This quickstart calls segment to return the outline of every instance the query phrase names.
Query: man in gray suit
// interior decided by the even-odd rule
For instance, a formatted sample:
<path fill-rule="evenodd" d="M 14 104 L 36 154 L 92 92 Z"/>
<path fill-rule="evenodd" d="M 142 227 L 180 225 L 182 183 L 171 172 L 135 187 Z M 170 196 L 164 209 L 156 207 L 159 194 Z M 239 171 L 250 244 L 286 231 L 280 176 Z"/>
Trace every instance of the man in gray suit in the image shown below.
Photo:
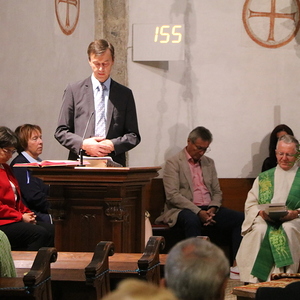
<path fill-rule="evenodd" d="M 124 166 L 126 165 L 126 160 L 125 153 L 139 144 L 140 140 L 135 103 L 132 91 L 128 88 L 114 81 L 110 76 L 111 70 L 114 63 L 114 46 L 105 40 L 96 40 L 89 45 L 87 50 L 89 62 L 93 72 L 92 76 L 78 82 L 68 85 L 64 92 L 62 105 L 58 121 L 58 126 L 55 132 L 55 137 L 62 145 L 70 150 L 69 159 L 77 159 L 82 148 L 86 155 L 97 157 L 111 156 L 114 161 Z"/>
<path fill-rule="evenodd" d="M 162 222 L 177 230 L 183 231 L 185 238 L 193 237 L 203 235 L 204 231 L 206 235 L 216 234 L 220 237 L 226 235 L 230 237 L 232 249 L 232 262 L 234 259 L 241 241 L 241 227 L 244 217 L 244 213 L 221 207 L 222 197 L 214 161 L 210 158 L 204 155 L 207 152 L 212 141 L 212 135 L 210 131 L 204 127 L 200 126 L 191 131 L 188 137 L 187 146 L 176 155 L 167 160 L 164 170 L 163 180 L 166 196 L 166 202 L 164 212 L 156 221 L 156 223 Z"/>

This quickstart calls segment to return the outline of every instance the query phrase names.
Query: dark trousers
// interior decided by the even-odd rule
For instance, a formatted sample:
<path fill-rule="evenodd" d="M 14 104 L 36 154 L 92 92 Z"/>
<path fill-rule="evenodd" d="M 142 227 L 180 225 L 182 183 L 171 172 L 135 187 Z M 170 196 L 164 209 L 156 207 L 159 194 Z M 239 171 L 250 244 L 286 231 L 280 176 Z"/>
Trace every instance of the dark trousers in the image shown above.
<path fill-rule="evenodd" d="M 11 245 L 12 250 L 29 251 L 36 251 L 40 249 L 38 248 L 45 247 L 54 247 L 54 225 L 49 223 L 39 222 L 35 225 L 30 223 L 20 222 L 15 222 L 9 224 L 0 226 L 0 230 L 2 230 L 7 236 Z"/>
<path fill-rule="evenodd" d="M 244 220 L 244 213 L 236 211 L 222 207 L 221 206 L 213 219 L 217 222 L 213 225 L 203 226 L 198 215 L 197 215 L 190 210 L 184 209 L 179 213 L 177 221 L 174 227 L 175 230 L 179 229 L 184 231 L 185 238 L 194 237 L 204 235 L 208 235 L 211 239 L 211 236 L 216 236 L 221 239 L 225 237 L 230 239 L 229 244 L 230 242 L 232 254 L 232 259 L 234 260 L 239 247 L 240 243 L 242 239 L 241 232 L 241 226 Z M 200 207 L 203 209 L 207 210 L 207 207 Z"/>

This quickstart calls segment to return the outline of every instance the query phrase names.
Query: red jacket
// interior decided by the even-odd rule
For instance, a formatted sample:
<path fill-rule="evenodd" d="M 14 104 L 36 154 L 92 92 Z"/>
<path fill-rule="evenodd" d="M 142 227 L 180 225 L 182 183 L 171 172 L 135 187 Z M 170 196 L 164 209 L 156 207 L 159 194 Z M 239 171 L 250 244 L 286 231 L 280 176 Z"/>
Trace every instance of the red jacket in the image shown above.
<path fill-rule="evenodd" d="M 21 202 L 21 195 L 19 185 L 10 168 L 7 164 L 2 164 L 4 169 L 0 168 L 0 226 L 11 223 L 16 222 L 22 221 L 22 217 L 23 213 L 27 213 L 32 212 Z M 17 202 L 15 199 L 15 195 L 10 183 L 9 180 L 16 186 L 17 198 Z"/>

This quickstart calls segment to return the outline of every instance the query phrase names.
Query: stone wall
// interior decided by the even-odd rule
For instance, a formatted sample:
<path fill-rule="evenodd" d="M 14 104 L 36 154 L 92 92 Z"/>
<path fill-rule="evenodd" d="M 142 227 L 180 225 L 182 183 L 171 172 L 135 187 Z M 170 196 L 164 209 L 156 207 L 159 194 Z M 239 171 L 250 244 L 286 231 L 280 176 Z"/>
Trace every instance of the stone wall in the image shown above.
<path fill-rule="evenodd" d="M 127 85 L 128 81 L 127 74 L 127 55 L 128 33 L 128 12 L 127 14 L 128 5 L 127 1 L 121 0 L 95 0 L 95 39 L 100 39 L 102 38 L 107 40 L 113 44 L 115 48 L 115 64 L 112 73 L 112 77 L 117 81 L 122 84 Z"/>

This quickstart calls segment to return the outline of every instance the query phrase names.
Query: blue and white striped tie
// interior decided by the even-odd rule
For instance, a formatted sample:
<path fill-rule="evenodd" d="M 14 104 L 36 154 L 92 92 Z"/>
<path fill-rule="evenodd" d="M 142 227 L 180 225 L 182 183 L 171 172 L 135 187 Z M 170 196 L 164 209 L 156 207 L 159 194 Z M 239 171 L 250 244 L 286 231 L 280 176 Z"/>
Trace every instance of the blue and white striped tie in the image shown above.
<path fill-rule="evenodd" d="M 105 104 L 105 97 L 104 92 L 106 88 L 104 84 L 101 83 L 102 90 L 98 85 L 98 90 L 96 96 L 97 99 L 96 100 L 97 105 L 96 110 L 96 120 L 95 135 L 98 136 L 105 137 L 106 135 L 106 131 Z"/>

